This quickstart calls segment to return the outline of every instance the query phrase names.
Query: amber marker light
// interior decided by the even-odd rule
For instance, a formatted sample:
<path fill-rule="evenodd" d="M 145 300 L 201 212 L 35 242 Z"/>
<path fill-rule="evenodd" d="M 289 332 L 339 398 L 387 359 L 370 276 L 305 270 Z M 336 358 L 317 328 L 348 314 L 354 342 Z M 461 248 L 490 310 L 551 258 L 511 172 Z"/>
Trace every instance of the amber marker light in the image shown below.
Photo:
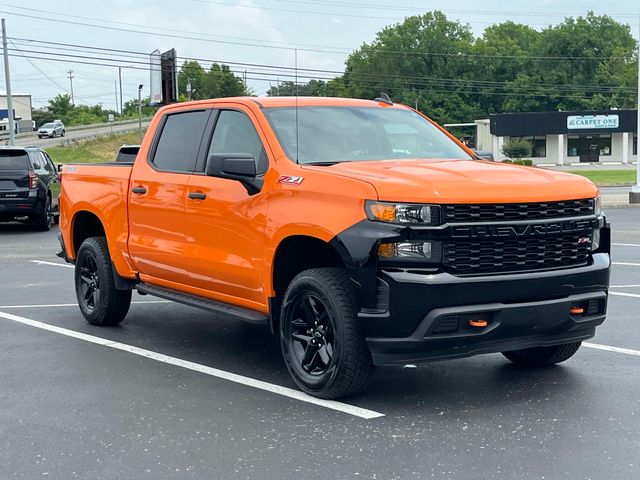
<path fill-rule="evenodd" d="M 371 213 L 376 220 L 384 222 L 395 222 L 395 214 L 396 210 L 395 205 L 389 204 L 372 203 L 369 208 Z"/>

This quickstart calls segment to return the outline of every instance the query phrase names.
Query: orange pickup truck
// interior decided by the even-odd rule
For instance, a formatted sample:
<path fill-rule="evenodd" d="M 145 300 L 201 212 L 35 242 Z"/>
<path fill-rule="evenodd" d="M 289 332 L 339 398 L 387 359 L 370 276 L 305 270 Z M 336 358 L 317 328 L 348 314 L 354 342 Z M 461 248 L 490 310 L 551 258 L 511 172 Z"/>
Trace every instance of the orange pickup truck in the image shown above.
<path fill-rule="evenodd" d="M 364 389 L 376 365 L 396 365 L 499 352 L 520 366 L 543 366 L 567 360 L 605 319 L 610 271 L 610 229 L 601 210 L 597 188 L 588 179 L 568 174 L 481 160 L 438 125 L 413 109 L 384 100 L 278 97 L 274 98 L 231 98 L 182 103 L 162 108 L 152 121 L 133 165 L 122 163 L 64 166 L 61 176 L 60 216 L 62 257 L 75 264 L 76 293 L 82 314 L 93 325 L 115 325 L 126 317 L 133 290 L 216 312 L 222 317 L 266 324 L 279 339 L 286 367 L 301 390 L 321 398 L 338 398 Z"/>

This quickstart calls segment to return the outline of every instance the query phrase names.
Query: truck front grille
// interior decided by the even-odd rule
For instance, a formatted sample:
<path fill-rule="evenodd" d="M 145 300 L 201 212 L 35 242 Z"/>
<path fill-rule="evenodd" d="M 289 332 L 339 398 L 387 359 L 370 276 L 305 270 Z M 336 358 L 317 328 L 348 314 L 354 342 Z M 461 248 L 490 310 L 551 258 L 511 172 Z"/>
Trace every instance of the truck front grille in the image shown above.
<path fill-rule="evenodd" d="M 585 216 L 594 214 L 594 199 L 589 199 L 563 201 L 516 204 L 471 204 L 467 205 L 461 204 L 443 205 L 443 219 L 445 223 L 459 223 L 528 220 L 560 218 Z"/>
<path fill-rule="evenodd" d="M 443 259 L 445 268 L 457 275 L 473 275 L 536 270 L 544 270 L 557 268 L 581 266 L 587 264 L 590 254 L 591 236 L 587 242 L 584 233 L 547 236 L 541 237 L 486 240 L 474 239 L 462 241 L 445 241 Z"/>

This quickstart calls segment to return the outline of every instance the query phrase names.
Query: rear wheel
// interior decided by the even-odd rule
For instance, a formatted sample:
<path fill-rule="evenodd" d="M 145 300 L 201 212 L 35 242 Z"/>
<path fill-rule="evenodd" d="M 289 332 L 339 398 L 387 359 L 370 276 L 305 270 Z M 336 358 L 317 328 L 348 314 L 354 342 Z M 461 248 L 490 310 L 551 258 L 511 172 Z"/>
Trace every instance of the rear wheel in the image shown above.
<path fill-rule="evenodd" d="M 115 288 L 113 269 L 105 237 L 92 237 L 85 240 L 78 251 L 75 270 L 75 283 L 77 300 L 81 311 L 86 320 L 92 325 L 105 326 L 111 326 L 120 323 L 125 317 L 129 309 L 132 295 L 130 290 L 123 291 Z"/>
<path fill-rule="evenodd" d="M 47 195 L 44 206 L 42 212 L 37 215 L 33 218 L 34 225 L 37 230 L 42 231 L 49 231 L 53 223 L 53 212 L 51 202 L 51 198 Z"/>
<path fill-rule="evenodd" d="M 581 341 L 549 347 L 538 347 L 512 351 L 506 352 L 502 352 L 504 356 L 515 364 L 526 367 L 541 367 L 560 363 L 569 359 L 576 353 L 581 345 Z"/>
<path fill-rule="evenodd" d="M 320 398 L 333 399 L 357 393 L 366 387 L 373 371 L 371 357 L 357 321 L 357 306 L 353 284 L 344 270 L 337 268 L 319 268 L 304 271 L 295 277 L 286 291 L 281 314 L 280 329 L 281 348 L 288 371 L 299 388 L 309 394 Z"/>

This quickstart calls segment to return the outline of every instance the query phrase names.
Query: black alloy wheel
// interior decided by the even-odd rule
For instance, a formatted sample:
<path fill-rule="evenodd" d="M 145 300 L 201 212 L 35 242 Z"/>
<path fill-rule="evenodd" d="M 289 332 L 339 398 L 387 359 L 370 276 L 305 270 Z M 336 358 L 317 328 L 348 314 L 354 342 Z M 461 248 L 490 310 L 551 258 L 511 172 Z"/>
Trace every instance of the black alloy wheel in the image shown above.
<path fill-rule="evenodd" d="M 332 362 L 335 346 L 334 328 L 329 314 L 321 299 L 311 293 L 305 293 L 298 297 L 293 308 L 295 318 L 290 322 L 289 335 L 290 349 L 297 360 L 296 365 L 306 374 L 313 376 L 320 376 L 328 373 L 333 367 Z"/>
<path fill-rule="evenodd" d="M 100 279 L 96 259 L 91 254 L 83 257 L 82 262 L 77 265 L 79 272 L 80 281 L 79 290 L 79 299 L 83 308 L 90 312 L 94 311 L 100 303 Z"/>

